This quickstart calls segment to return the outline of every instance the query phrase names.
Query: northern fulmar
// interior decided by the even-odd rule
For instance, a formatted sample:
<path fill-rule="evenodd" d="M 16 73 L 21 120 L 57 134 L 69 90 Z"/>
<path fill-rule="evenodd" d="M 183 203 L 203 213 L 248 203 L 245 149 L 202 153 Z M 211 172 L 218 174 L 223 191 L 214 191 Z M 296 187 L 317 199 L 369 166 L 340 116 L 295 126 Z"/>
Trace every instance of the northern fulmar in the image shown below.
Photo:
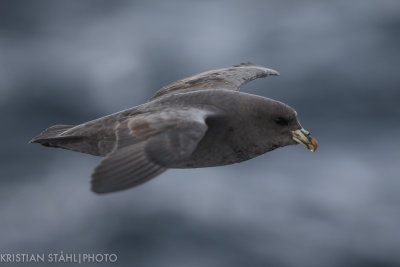
<path fill-rule="evenodd" d="M 314 152 L 317 148 L 317 141 L 299 124 L 296 111 L 284 103 L 265 97 L 239 92 L 241 86 L 255 79 L 272 75 L 280 75 L 277 71 L 249 63 L 243 63 L 233 67 L 208 71 L 177 81 L 162 88 L 144 104 L 78 125 L 57 125 L 50 127 L 29 142 L 105 157 L 95 169 L 92 175 L 91 190 L 97 193 L 106 193 L 127 189 L 148 181 L 170 168 L 193 168 L 218 166 L 242 162 L 283 146 L 301 144 Z"/>

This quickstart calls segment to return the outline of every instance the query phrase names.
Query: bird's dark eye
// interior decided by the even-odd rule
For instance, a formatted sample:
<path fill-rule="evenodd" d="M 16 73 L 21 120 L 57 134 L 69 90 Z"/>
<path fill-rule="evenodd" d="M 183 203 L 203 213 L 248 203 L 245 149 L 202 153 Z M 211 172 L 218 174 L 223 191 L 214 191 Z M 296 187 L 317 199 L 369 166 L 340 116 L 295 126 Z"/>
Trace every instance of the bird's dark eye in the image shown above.
<path fill-rule="evenodd" d="M 274 120 L 278 125 L 284 126 L 287 126 L 289 124 L 289 120 L 282 117 L 279 117 Z"/>

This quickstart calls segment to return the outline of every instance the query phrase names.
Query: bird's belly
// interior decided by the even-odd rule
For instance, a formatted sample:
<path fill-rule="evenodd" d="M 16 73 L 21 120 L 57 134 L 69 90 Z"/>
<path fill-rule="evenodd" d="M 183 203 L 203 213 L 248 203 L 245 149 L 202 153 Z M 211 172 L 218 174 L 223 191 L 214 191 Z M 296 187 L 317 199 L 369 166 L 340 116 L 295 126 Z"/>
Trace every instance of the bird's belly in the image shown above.
<path fill-rule="evenodd" d="M 252 143 L 247 136 L 239 135 L 234 131 L 224 129 L 216 129 L 214 128 L 206 134 L 190 157 L 183 161 L 176 164 L 173 168 L 191 168 L 210 167 L 227 165 L 244 161 L 252 158 L 258 155 L 262 154 Z"/>
<path fill-rule="evenodd" d="M 217 153 L 212 151 L 199 149 L 186 160 L 179 163 L 175 166 L 170 166 L 173 168 L 194 168 L 211 167 L 227 165 L 236 163 L 244 161 L 253 158 L 240 151 L 229 153 L 223 153 L 219 152 Z"/>

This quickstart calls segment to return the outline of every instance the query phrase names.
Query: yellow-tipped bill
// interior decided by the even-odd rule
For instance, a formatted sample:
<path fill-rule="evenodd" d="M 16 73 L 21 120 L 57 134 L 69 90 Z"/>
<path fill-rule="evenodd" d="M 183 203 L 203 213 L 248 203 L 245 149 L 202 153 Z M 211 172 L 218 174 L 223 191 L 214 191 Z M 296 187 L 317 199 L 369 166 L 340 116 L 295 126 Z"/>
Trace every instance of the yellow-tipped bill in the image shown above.
<path fill-rule="evenodd" d="M 308 149 L 314 152 L 318 147 L 318 144 L 316 140 L 310 136 L 309 132 L 302 128 L 295 131 L 292 131 L 292 138 L 298 143 L 303 145 Z"/>

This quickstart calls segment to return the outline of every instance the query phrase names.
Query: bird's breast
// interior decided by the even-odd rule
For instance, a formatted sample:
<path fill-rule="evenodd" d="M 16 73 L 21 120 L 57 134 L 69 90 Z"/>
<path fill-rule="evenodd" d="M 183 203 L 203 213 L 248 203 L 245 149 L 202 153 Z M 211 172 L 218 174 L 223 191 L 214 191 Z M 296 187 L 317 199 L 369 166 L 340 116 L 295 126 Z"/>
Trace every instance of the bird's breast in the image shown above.
<path fill-rule="evenodd" d="M 195 150 L 188 159 L 173 167 L 176 168 L 189 168 L 210 167 L 226 165 L 241 162 L 252 158 L 263 153 L 262 149 L 252 140 L 251 135 L 246 128 L 243 128 L 243 125 L 237 121 L 223 120 L 219 119 L 213 120 L 212 119 L 207 121 L 208 129 L 205 135 L 199 143 Z"/>

